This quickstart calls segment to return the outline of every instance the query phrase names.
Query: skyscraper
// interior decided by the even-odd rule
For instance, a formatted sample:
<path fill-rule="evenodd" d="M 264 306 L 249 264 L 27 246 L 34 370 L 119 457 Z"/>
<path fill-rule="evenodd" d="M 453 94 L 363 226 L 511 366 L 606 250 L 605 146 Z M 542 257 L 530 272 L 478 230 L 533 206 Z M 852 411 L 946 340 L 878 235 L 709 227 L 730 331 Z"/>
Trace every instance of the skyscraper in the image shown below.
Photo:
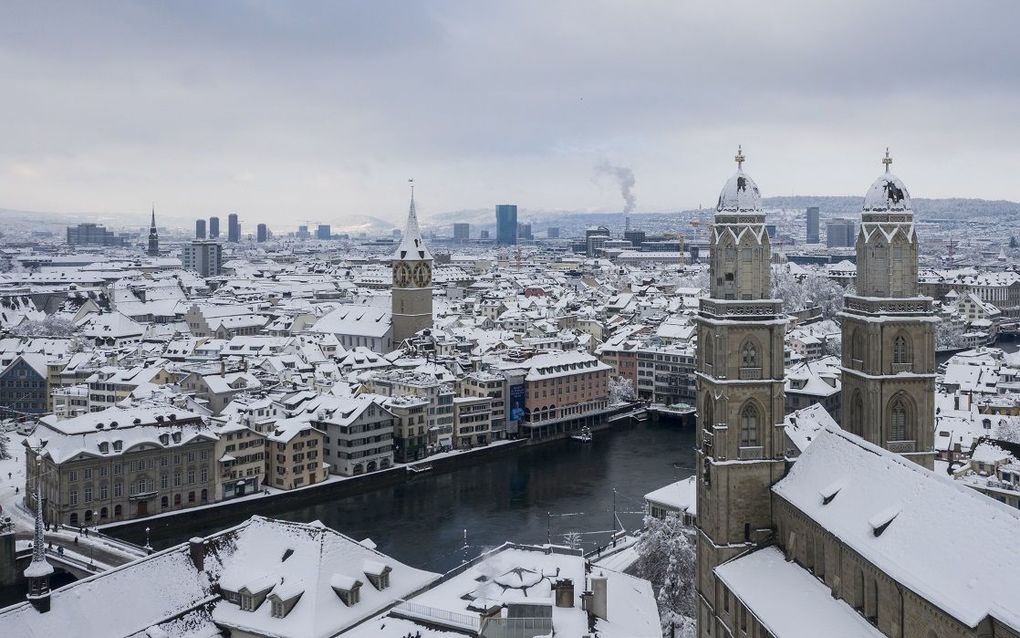
<path fill-rule="evenodd" d="M 528 223 L 519 223 L 518 226 L 517 237 L 518 235 L 518 241 L 529 241 L 533 240 L 532 230 L 532 226 L 530 222 Z"/>
<path fill-rule="evenodd" d="M 183 246 L 181 252 L 181 259 L 183 268 L 197 273 L 203 277 L 217 276 L 221 274 L 222 260 L 222 245 L 217 241 L 210 239 L 208 240 L 195 240 Z"/>
<path fill-rule="evenodd" d="M 266 224 L 261 223 L 257 225 L 256 241 L 260 243 L 266 242 L 268 238 L 268 229 Z"/>
<path fill-rule="evenodd" d="M 547 227 L 547 239 L 558 239 L 560 235 L 560 229 L 557 227 Z"/>
<path fill-rule="evenodd" d="M 410 206 L 406 226 L 392 263 L 391 309 L 393 343 L 399 344 L 423 329 L 432 327 L 432 263 L 433 259 L 422 239 L 417 220 L 412 186 Z"/>
<path fill-rule="evenodd" d="M 784 428 L 784 336 L 787 323 L 781 301 L 770 298 L 770 247 L 758 186 L 741 168 L 745 157 L 737 151 L 738 171 L 724 185 L 710 232 L 710 297 L 701 299 L 697 319 L 697 501 L 698 505 L 697 578 L 699 636 L 717 635 L 705 625 L 718 626 L 714 618 L 724 610 L 717 609 L 716 567 L 771 540 L 774 528 L 769 487 L 785 474 L 787 461 Z"/>
<path fill-rule="evenodd" d="M 470 237 L 470 223 L 454 223 L 453 227 L 454 239 L 458 241 L 467 241 Z"/>
<path fill-rule="evenodd" d="M 877 445 L 901 454 L 930 469 L 934 466 L 934 407 L 935 359 L 935 319 L 932 313 L 932 299 L 918 295 L 918 243 L 909 193 L 903 184 L 889 169 L 892 161 L 887 152 L 883 161 L 887 170 L 870 187 L 864 202 L 861 226 L 856 242 L 857 260 L 856 294 L 845 296 L 845 309 L 842 314 L 842 428 Z"/>
<path fill-rule="evenodd" d="M 811 244 L 818 244 L 820 240 L 819 237 L 819 207 L 808 207 L 806 210 L 806 243 Z"/>
<path fill-rule="evenodd" d="M 309 230 L 307 225 L 299 225 L 296 235 L 297 239 L 305 240 L 309 238 L 310 236 Z"/>
<path fill-rule="evenodd" d="M 197 219 L 195 227 L 195 239 L 206 239 L 206 219 Z"/>
<path fill-rule="evenodd" d="M 216 239 L 220 236 L 219 219 L 216 215 L 209 218 L 209 233 L 208 235 L 209 239 Z"/>
<path fill-rule="evenodd" d="M 241 227 L 237 213 L 230 213 L 228 216 L 228 242 L 237 243 L 241 241 Z"/>
<path fill-rule="evenodd" d="M 148 239 L 147 255 L 151 257 L 155 257 L 159 256 L 159 243 L 158 234 L 155 221 L 154 212 L 154 206 L 153 205 Z"/>
<path fill-rule="evenodd" d="M 518 240 L 517 233 L 518 229 L 517 222 L 517 206 L 513 204 L 502 204 L 496 206 L 496 242 L 500 245 L 516 245 Z"/>
<path fill-rule="evenodd" d="M 854 247 L 855 227 L 854 220 L 839 218 L 830 220 L 827 224 L 827 247 Z"/>
<path fill-rule="evenodd" d="M 328 240 L 332 238 L 331 227 L 329 224 L 319 224 L 317 228 L 316 239 L 323 240 Z"/>

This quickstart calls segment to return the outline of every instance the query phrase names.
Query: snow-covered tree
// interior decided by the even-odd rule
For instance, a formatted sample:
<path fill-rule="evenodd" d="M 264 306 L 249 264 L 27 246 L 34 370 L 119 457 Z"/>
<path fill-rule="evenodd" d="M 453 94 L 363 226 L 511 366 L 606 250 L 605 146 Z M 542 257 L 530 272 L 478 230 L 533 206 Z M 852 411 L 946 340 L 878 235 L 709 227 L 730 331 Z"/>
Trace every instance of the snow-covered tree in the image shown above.
<path fill-rule="evenodd" d="M 695 592 L 696 559 L 694 532 L 684 524 L 680 515 L 670 514 L 663 519 L 645 517 L 645 529 L 636 545 L 638 560 L 636 564 L 638 575 L 650 581 L 656 594 L 664 636 L 669 636 L 675 631 L 676 636 L 685 638 L 694 636 L 696 611 Z"/>
<path fill-rule="evenodd" d="M 578 549 L 582 547 L 583 538 L 580 532 L 574 531 L 563 534 L 563 539 L 564 545 L 572 549 Z"/>
<path fill-rule="evenodd" d="M 964 334 L 964 328 L 962 324 L 955 321 L 947 320 L 943 320 L 936 323 L 936 350 L 952 350 L 965 347 Z"/>
<path fill-rule="evenodd" d="M 822 348 L 824 356 L 832 356 L 841 357 L 841 336 L 837 335 L 826 337 L 823 342 Z"/>
<path fill-rule="evenodd" d="M 1015 443 L 1020 443 L 1020 424 L 1014 420 L 1010 419 L 1005 419 L 995 428 L 995 438 L 999 440 Z"/>
<path fill-rule="evenodd" d="M 785 312 L 792 313 L 811 308 L 818 308 L 823 319 L 833 319 L 843 308 L 843 297 L 848 291 L 835 282 L 820 274 L 812 273 L 799 277 L 781 268 L 776 268 L 771 275 L 771 293 L 774 298 L 783 299 Z"/>
<path fill-rule="evenodd" d="M 9 448 L 9 441 L 7 433 L 0 432 L 0 459 L 6 459 L 10 457 Z"/>
<path fill-rule="evenodd" d="M 633 380 L 621 376 L 616 376 L 609 379 L 608 387 L 610 404 L 626 403 L 636 399 L 636 393 Z"/>
<path fill-rule="evenodd" d="M 60 337 L 69 336 L 74 333 L 75 327 L 72 322 L 56 317 L 51 316 L 39 321 L 27 321 L 23 322 L 17 326 L 11 331 L 13 335 L 27 337 Z"/>

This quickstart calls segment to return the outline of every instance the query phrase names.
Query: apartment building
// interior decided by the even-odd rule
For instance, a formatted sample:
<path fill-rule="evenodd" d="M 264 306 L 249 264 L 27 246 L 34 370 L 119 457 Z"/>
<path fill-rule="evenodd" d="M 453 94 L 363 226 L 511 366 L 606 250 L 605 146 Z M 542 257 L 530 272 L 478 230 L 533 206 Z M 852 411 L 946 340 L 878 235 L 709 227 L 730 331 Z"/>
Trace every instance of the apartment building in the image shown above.
<path fill-rule="evenodd" d="M 386 397 L 384 405 L 395 416 L 395 423 L 393 443 L 394 461 L 401 463 L 407 463 L 424 458 L 427 454 L 428 442 L 428 436 L 426 420 L 430 403 L 426 398 L 407 396 Z"/>
<path fill-rule="evenodd" d="M 490 401 L 491 440 L 500 440 L 506 438 L 508 415 L 507 389 L 508 385 L 507 378 L 503 375 L 482 371 L 469 374 L 461 379 L 458 385 L 459 395 L 463 397 L 487 397 Z"/>
<path fill-rule="evenodd" d="M 329 466 L 323 459 L 322 451 L 325 443 L 325 434 L 306 420 L 291 418 L 277 421 L 271 431 L 267 433 L 267 484 L 279 489 L 288 490 L 317 483 L 327 479 L 329 472 Z"/>
<path fill-rule="evenodd" d="M 454 405 L 454 446 L 458 449 L 467 449 L 488 444 L 492 438 L 492 401 L 487 397 L 455 397 L 453 401 Z"/>
<path fill-rule="evenodd" d="M 249 415 L 238 421 L 231 421 L 219 426 L 215 430 L 219 438 L 215 451 L 218 468 L 215 477 L 215 494 L 217 500 L 225 500 L 254 493 L 260 490 L 265 476 L 267 435 L 254 429 L 254 421 Z"/>
<path fill-rule="evenodd" d="M 314 418 L 310 422 L 315 428 L 325 433 L 325 461 L 329 464 L 331 472 L 345 476 L 354 476 L 391 467 L 394 459 L 393 448 L 394 429 L 398 420 L 395 414 L 382 404 L 384 398 L 365 394 L 355 397 L 332 398 L 323 396 L 319 399 Z"/>
<path fill-rule="evenodd" d="M 527 434 L 532 437 L 543 437 L 562 432 L 568 432 L 592 423 L 596 415 L 608 408 L 608 378 L 613 368 L 590 354 L 579 352 L 559 352 L 535 356 L 523 363 L 528 369 L 525 379 L 525 409 Z"/>
<path fill-rule="evenodd" d="M 374 375 L 365 383 L 370 392 L 390 397 L 395 396 L 407 396 L 428 398 L 429 404 L 426 420 L 430 451 L 448 450 L 453 448 L 454 410 L 453 406 L 454 390 L 449 384 L 437 380 L 435 376 L 399 370 L 382 372 Z"/>
<path fill-rule="evenodd" d="M 694 405 L 696 397 L 695 362 L 695 350 L 691 345 L 682 346 L 644 346 L 636 350 L 637 358 L 637 384 L 636 388 L 639 399 L 665 405 L 685 404 Z"/>
<path fill-rule="evenodd" d="M 26 440 L 27 485 L 34 485 L 39 460 L 46 520 L 73 526 L 92 525 L 201 505 L 214 499 L 217 435 L 206 426 L 199 415 L 164 406 L 123 409 L 113 408 L 60 421 L 51 415 L 42 418 L 36 432 Z"/>

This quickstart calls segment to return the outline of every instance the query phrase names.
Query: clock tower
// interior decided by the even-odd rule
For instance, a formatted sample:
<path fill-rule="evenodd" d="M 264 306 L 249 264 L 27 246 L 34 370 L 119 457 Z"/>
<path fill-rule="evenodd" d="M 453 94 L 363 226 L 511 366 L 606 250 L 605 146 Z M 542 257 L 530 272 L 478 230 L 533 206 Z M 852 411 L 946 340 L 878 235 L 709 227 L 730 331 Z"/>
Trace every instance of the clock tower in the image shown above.
<path fill-rule="evenodd" d="M 392 287 L 391 291 L 392 303 L 392 331 L 394 344 L 399 344 L 423 329 L 432 327 L 432 257 L 422 239 L 416 215 L 412 180 L 411 187 L 411 198 L 408 217 L 400 244 L 392 260 Z"/>

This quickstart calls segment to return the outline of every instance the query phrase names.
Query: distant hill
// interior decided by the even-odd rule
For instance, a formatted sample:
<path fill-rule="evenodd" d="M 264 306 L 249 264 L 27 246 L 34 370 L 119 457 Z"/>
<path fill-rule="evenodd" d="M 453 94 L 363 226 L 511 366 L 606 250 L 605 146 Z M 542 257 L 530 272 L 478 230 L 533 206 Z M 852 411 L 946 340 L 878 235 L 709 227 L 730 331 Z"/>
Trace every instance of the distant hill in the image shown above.
<path fill-rule="evenodd" d="M 942 199 L 912 198 L 913 208 L 918 217 L 968 217 L 1013 216 L 1020 215 L 1020 203 L 1002 200 L 988 200 L 973 198 L 948 198 Z M 766 208 L 801 209 L 811 206 L 818 206 L 821 212 L 842 215 L 860 214 L 863 199 L 858 196 L 790 196 L 786 197 L 769 197 L 762 200 Z"/>

